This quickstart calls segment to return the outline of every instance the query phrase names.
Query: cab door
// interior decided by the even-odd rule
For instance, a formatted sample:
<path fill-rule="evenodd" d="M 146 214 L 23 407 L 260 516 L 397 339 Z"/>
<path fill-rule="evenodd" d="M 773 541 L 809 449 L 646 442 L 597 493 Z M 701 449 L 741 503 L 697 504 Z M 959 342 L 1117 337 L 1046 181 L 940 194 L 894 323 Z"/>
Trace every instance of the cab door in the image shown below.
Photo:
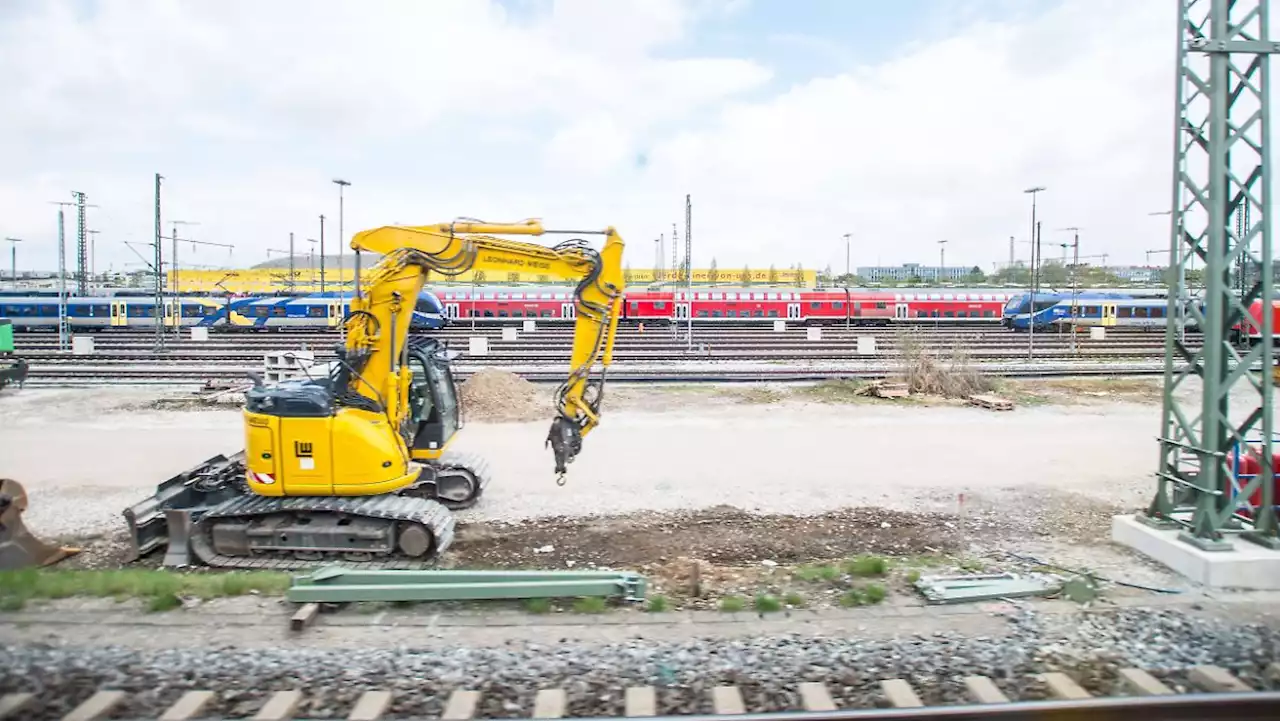
<path fill-rule="evenodd" d="M 1103 303 L 1101 307 L 1101 326 L 1115 326 L 1117 323 L 1117 305 L 1114 303 Z"/>
<path fill-rule="evenodd" d="M 110 305 L 109 326 L 122 326 L 128 325 L 127 306 L 127 301 L 112 301 Z"/>

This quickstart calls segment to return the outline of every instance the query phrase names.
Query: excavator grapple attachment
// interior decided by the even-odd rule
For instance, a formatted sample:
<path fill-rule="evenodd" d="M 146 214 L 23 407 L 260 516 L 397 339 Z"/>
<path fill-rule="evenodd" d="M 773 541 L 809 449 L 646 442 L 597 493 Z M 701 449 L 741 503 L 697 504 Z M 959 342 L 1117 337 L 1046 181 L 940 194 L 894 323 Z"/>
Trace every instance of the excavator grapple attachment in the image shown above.
<path fill-rule="evenodd" d="M 28 506 L 28 499 L 24 487 L 14 479 L 0 479 L 0 570 L 12 570 L 35 566 L 48 566 L 80 552 L 78 548 L 64 547 L 48 543 L 37 538 L 24 526 L 22 515 Z"/>

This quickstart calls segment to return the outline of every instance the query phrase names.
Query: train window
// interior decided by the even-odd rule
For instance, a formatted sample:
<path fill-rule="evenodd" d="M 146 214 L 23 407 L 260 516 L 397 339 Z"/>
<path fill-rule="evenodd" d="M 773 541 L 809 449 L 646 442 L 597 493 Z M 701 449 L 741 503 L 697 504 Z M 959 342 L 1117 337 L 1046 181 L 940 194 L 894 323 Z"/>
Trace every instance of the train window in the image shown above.
<path fill-rule="evenodd" d="M 655 301 L 653 304 L 655 310 L 661 310 L 665 309 L 665 301 Z"/>
<path fill-rule="evenodd" d="M 811 309 L 815 310 L 819 310 L 822 306 L 821 302 L 811 302 L 810 305 Z"/>
<path fill-rule="evenodd" d="M 499 310 L 497 314 L 499 318 L 504 318 L 509 317 L 508 311 L 504 310 Z"/>
<path fill-rule="evenodd" d="M 763 317 L 763 312 L 760 310 L 756 310 L 752 313 L 753 317 L 754 317 L 760 318 L 758 317 Z"/>
<path fill-rule="evenodd" d="M 485 310 L 484 312 L 483 310 L 483 317 L 485 317 L 489 318 L 493 317 L 493 311 L 489 310 Z"/>
<path fill-rule="evenodd" d="M 887 306 L 885 302 L 877 302 L 875 307 L 879 310 L 884 310 Z"/>
<path fill-rule="evenodd" d="M 1086 316 L 1092 317 L 1096 317 L 1100 315 L 1098 306 L 1089 306 L 1085 308 L 1085 312 Z"/>
<path fill-rule="evenodd" d="M 722 312 L 718 310 L 713 310 L 710 316 L 714 318 L 718 318 L 722 317 Z"/>
<path fill-rule="evenodd" d="M 39 305 L 37 315 L 44 316 L 56 316 L 58 313 L 56 305 Z"/>
<path fill-rule="evenodd" d="M 984 310 L 982 313 L 982 317 L 986 318 L 990 318 L 994 317 L 994 312 L 991 310 Z"/>
<path fill-rule="evenodd" d="M 639 304 L 636 302 L 630 302 L 630 313 L 634 314 L 639 312 Z"/>
<path fill-rule="evenodd" d="M 697 317 L 699 317 L 703 318 L 708 317 L 708 312 L 705 310 L 701 310 L 697 311 Z"/>
<path fill-rule="evenodd" d="M 769 318 L 777 318 L 778 316 L 778 311 L 776 310 L 769 310 L 767 314 Z"/>
<path fill-rule="evenodd" d="M 511 314 L 513 318 L 520 318 L 524 315 L 522 310 L 513 310 Z"/>
<path fill-rule="evenodd" d="M 90 309 L 90 315 L 106 317 L 109 313 L 109 306 L 106 304 L 96 304 L 89 307 Z"/>
<path fill-rule="evenodd" d="M 918 318 L 927 317 L 928 315 L 927 311 L 920 310 L 916 310 L 916 317 Z"/>
<path fill-rule="evenodd" d="M 1151 317 L 1156 318 L 1161 318 L 1165 317 L 1165 308 L 1161 307 L 1155 307 L 1151 309 Z"/>
<path fill-rule="evenodd" d="M 964 311 L 957 311 L 955 316 L 959 318 L 963 318 L 967 317 L 967 313 Z"/>
<path fill-rule="evenodd" d="M 1134 317 L 1142 317 L 1144 318 L 1148 316 L 1147 309 L 1145 308 L 1134 308 L 1133 313 Z"/>
<path fill-rule="evenodd" d="M 844 305 L 843 301 L 832 301 L 832 309 L 839 310 L 843 309 Z"/>
<path fill-rule="evenodd" d="M 282 305 L 280 306 L 276 306 L 272 308 L 272 315 L 278 317 L 285 317 L 287 314 L 287 308 Z"/>
<path fill-rule="evenodd" d="M 725 298 L 732 301 L 737 299 L 737 293 L 726 293 Z"/>
<path fill-rule="evenodd" d="M 750 316 L 750 311 L 746 310 L 740 310 L 738 313 L 738 317 L 742 318 L 746 318 Z"/>
<path fill-rule="evenodd" d="M 1127 307 L 1118 308 L 1117 317 L 1125 318 L 1129 318 L 1133 316 L 1132 310 L 1134 309 Z"/>
<path fill-rule="evenodd" d="M 324 317 L 326 314 L 326 307 L 318 305 L 314 305 L 309 307 L 308 307 L 306 313 L 307 317 Z"/>
<path fill-rule="evenodd" d="M 711 299 L 714 300 L 723 300 L 723 294 L 721 293 L 711 293 Z"/>
<path fill-rule="evenodd" d="M 931 316 L 935 318 L 939 317 L 939 311 L 937 310 L 932 310 L 930 314 Z"/>
<path fill-rule="evenodd" d="M 548 310 L 542 310 L 540 313 L 541 317 L 547 318 L 552 317 L 552 311 Z"/>
<path fill-rule="evenodd" d="M 943 317 L 950 318 L 954 318 L 956 314 L 952 311 L 946 311 L 943 313 Z"/>

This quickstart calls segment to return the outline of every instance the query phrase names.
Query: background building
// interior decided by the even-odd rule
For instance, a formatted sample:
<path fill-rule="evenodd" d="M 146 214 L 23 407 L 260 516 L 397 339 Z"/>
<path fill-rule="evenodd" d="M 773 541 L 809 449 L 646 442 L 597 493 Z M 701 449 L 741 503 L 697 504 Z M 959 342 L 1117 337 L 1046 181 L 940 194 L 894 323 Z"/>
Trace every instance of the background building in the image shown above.
<path fill-rule="evenodd" d="M 962 282 L 969 278 L 973 268 L 969 266 L 923 266 L 912 262 L 901 266 L 857 267 L 857 276 L 868 282 L 884 282 L 888 281 L 901 282 L 917 281 L 934 282 L 948 281 L 953 282 Z"/>

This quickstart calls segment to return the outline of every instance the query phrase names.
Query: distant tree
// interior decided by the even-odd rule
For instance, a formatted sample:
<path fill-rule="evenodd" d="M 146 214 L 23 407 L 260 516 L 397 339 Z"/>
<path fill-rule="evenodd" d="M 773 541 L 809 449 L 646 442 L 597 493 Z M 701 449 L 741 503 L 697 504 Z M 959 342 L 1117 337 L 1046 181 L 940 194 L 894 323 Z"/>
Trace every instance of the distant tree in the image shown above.
<path fill-rule="evenodd" d="M 985 283 L 987 279 L 986 275 L 979 266 L 973 266 L 969 272 L 966 280 L 970 283 L 977 284 Z"/>
<path fill-rule="evenodd" d="M 913 273 L 907 280 L 907 284 L 914 286 L 919 285 L 924 281 L 921 277 Z"/>
<path fill-rule="evenodd" d="M 830 284 L 834 282 L 833 270 L 829 264 L 817 274 L 817 280 L 823 284 Z"/>
<path fill-rule="evenodd" d="M 714 286 L 717 282 L 719 278 L 716 260 L 714 256 L 711 260 L 708 273 L 708 278 L 709 284 Z"/>
<path fill-rule="evenodd" d="M 752 283 L 752 279 L 751 272 L 748 265 L 744 267 L 740 275 L 740 281 L 742 285 L 746 286 L 750 286 Z"/>
<path fill-rule="evenodd" d="M 775 265 L 771 264 L 769 268 L 767 282 L 771 285 L 778 285 L 778 273 Z"/>
<path fill-rule="evenodd" d="M 1039 275 L 1040 284 L 1061 287 L 1069 284 L 1069 275 L 1064 265 L 1060 262 L 1055 260 L 1050 260 L 1041 265 Z"/>

